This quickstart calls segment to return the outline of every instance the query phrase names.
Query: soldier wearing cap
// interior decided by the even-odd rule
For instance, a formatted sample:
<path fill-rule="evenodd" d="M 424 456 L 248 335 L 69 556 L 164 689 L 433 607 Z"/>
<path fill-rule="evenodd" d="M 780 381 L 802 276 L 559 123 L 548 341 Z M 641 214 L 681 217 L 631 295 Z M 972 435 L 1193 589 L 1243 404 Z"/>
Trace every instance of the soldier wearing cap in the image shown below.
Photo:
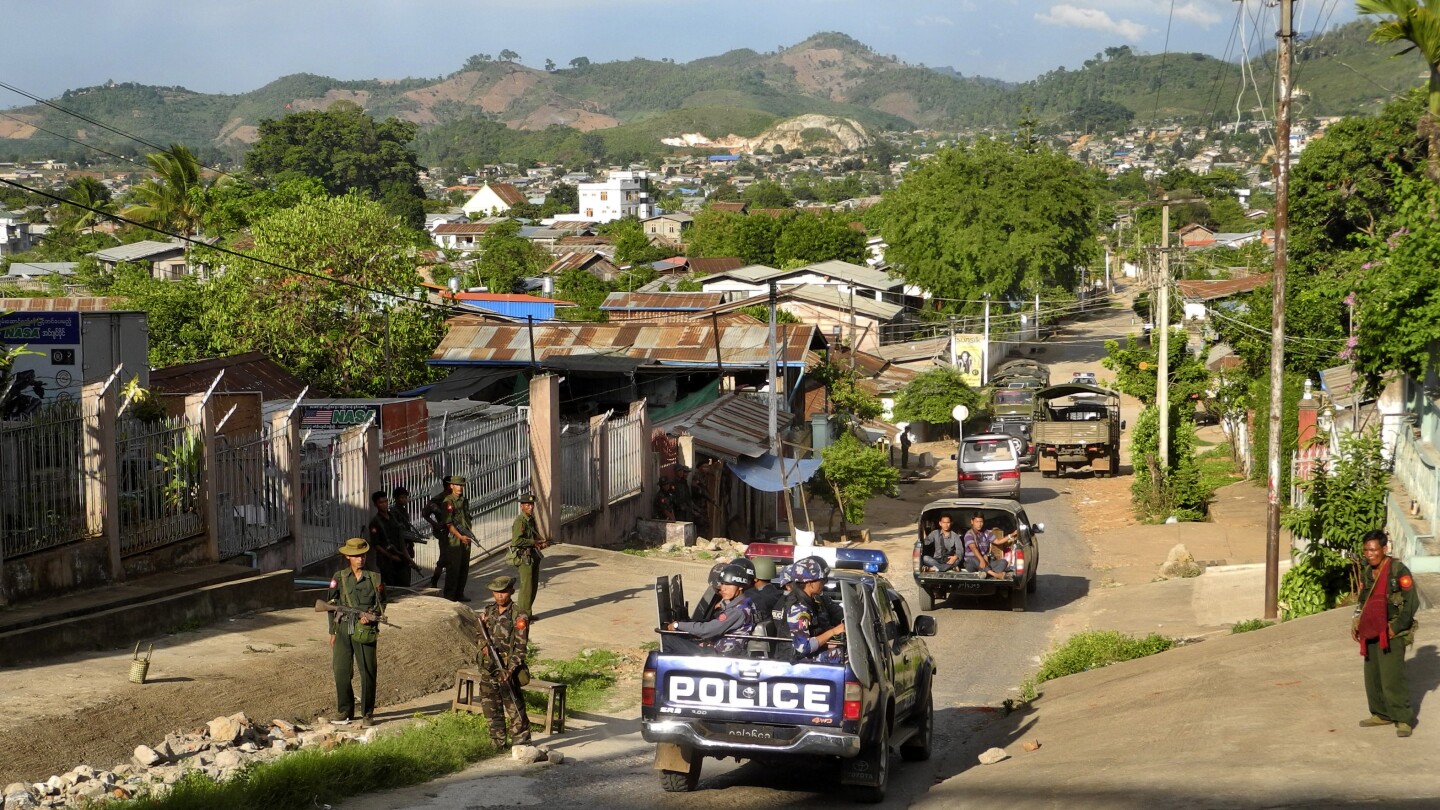
<path fill-rule="evenodd" d="M 530 618 L 512 599 L 516 580 L 510 576 L 497 576 L 486 587 L 492 592 L 493 602 L 482 610 L 479 621 L 483 622 L 503 669 L 497 669 L 484 645 L 484 636 L 480 637 L 479 669 L 489 677 L 480 680 L 478 697 L 482 712 L 488 721 L 491 740 L 497 749 L 505 748 L 507 730 L 512 745 L 528 744 L 530 740 L 530 723 L 519 687 L 530 679 L 525 668 Z"/>
<path fill-rule="evenodd" d="M 383 583 L 376 572 L 364 569 L 365 556 L 371 548 L 363 538 L 350 538 L 339 549 L 339 554 L 347 558 L 348 568 L 337 571 L 330 582 L 327 602 L 364 611 L 356 618 L 345 618 L 334 612 L 328 614 L 328 626 L 337 699 L 337 713 L 342 723 L 354 719 L 354 694 L 351 679 L 356 668 L 359 672 L 362 727 L 370 727 L 374 708 L 378 671 L 376 650 L 379 630 L 378 618 L 384 616 L 387 600 Z"/>
<path fill-rule="evenodd" d="M 664 629 L 686 633 L 689 637 L 662 633 L 662 646 L 665 653 L 693 655 L 712 652 L 722 655 L 738 654 L 744 651 L 747 643 L 744 637 L 752 634 L 756 624 L 756 613 L 746 593 L 753 584 L 753 570 L 736 563 L 729 563 L 722 569 L 718 588 L 722 601 L 715 607 L 713 617 L 707 621 L 673 621 Z"/>
<path fill-rule="evenodd" d="M 423 513 L 440 543 L 440 562 L 432 581 L 432 587 L 436 584 L 442 568 L 445 573 L 443 596 L 451 601 L 466 602 L 471 601 L 463 593 L 468 578 L 470 548 L 472 540 L 470 532 L 471 521 L 463 491 L 467 482 L 464 476 L 452 476 L 444 478 L 445 489 L 428 502 Z"/>
<path fill-rule="evenodd" d="M 830 643 L 834 637 L 844 632 L 844 622 L 824 602 L 822 595 L 824 582 L 828 575 L 828 566 L 817 557 L 807 557 L 792 564 L 786 568 L 786 578 L 790 584 L 790 591 L 785 603 L 785 617 L 796 661 L 823 663 L 843 663 L 845 654 L 843 649 Z"/>
<path fill-rule="evenodd" d="M 507 562 L 517 569 L 518 590 L 515 600 L 521 611 L 528 615 L 532 613 L 534 599 L 538 590 L 539 566 L 542 555 L 541 550 L 548 546 L 548 541 L 540 536 L 534 515 L 534 496 L 527 494 L 519 498 L 520 512 L 513 524 Z"/>

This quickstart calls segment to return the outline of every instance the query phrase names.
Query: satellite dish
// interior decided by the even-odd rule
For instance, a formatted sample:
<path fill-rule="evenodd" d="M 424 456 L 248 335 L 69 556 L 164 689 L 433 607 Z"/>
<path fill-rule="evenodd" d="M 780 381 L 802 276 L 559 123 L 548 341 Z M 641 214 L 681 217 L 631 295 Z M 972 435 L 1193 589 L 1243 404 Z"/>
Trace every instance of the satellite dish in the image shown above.
<path fill-rule="evenodd" d="M 963 423 L 969 416 L 969 408 L 963 404 L 958 404 L 951 411 L 952 417 L 958 422 Z"/>

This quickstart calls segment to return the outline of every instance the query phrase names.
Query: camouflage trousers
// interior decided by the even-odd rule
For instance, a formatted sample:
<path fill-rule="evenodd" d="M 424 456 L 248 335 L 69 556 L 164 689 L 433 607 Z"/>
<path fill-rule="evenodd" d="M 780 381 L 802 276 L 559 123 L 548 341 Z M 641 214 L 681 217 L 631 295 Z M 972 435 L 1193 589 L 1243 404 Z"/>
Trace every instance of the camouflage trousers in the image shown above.
<path fill-rule="evenodd" d="M 478 700 L 482 713 L 488 721 L 490 737 L 497 749 L 505 749 L 507 730 L 512 745 L 528 744 L 530 740 L 530 722 L 524 706 L 523 690 L 503 685 L 492 669 L 485 669 L 478 685 Z M 518 705 L 514 697 L 518 692 L 519 696 Z"/>

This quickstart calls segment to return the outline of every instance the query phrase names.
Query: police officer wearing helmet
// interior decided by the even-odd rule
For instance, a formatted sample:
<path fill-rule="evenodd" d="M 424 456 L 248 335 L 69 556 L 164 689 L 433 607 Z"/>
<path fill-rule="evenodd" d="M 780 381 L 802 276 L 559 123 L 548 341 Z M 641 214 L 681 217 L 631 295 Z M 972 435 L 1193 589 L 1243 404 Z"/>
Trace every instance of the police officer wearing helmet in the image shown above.
<path fill-rule="evenodd" d="M 825 605 L 822 595 L 825 580 L 828 576 L 828 565 L 816 557 L 809 557 L 791 564 L 786 571 L 786 578 L 791 583 L 790 592 L 786 600 L 785 615 L 796 662 L 843 663 L 845 655 L 843 648 L 829 645 L 834 637 L 844 632 L 844 623 Z"/>
<path fill-rule="evenodd" d="M 749 636 L 756 626 L 756 615 L 747 593 L 753 583 L 753 570 L 732 562 L 721 569 L 718 589 L 722 600 L 714 609 L 712 618 L 707 621 L 686 621 L 672 622 L 664 629 L 689 634 L 685 637 L 672 633 L 662 634 L 662 648 L 664 652 L 674 654 L 701 654 L 713 652 L 722 655 L 743 654 L 747 641 L 741 636 Z"/>

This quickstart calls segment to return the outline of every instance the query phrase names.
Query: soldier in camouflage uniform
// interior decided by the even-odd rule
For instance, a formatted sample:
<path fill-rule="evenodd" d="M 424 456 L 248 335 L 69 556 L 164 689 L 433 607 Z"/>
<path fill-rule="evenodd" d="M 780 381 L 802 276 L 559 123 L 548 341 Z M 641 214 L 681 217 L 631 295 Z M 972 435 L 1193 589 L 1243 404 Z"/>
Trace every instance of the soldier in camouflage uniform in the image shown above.
<path fill-rule="evenodd" d="M 788 630 L 792 640 L 794 660 L 798 662 L 843 663 L 845 659 L 845 649 L 831 643 L 835 636 L 845 633 L 843 616 L 839 616 L 827 605 L 822 593 L 828 573 L 822 560 L 809 556 L 792 564 L 786 568 L 785 577 L 791 586 L 785 601 L 785 613 Z"/>
<path fill-rule="evenodd" d="M 480 707 L 489 724 L 491 740 L 497 749 L 504 749 L 507 730 L 512 745 L 528 744 L 530 740 L 530 721 L 525 710 L 520 680 L 528 681 L 528 671 L 524 670 L 527 650 L 530 617 L 514 604 L 512 598 L 516 583 L 512 576 L 498 576 L 487 585 L 495 601 L 482 610 L 479 619 L 485 626 L 503 669 L 498 669 L 485 645 L 485 635 L 480 635 L 479 668 L 484 676 L 478 684 Z"/>

